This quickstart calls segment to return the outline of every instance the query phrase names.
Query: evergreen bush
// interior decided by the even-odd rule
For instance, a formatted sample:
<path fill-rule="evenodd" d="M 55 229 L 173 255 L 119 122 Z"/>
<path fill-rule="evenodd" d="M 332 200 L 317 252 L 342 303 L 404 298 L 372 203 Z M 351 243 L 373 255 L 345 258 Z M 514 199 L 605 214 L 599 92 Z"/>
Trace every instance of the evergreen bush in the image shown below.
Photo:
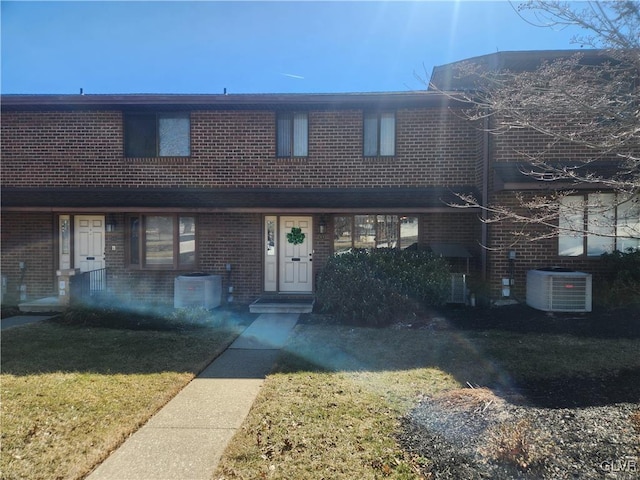
<path fill-rule="evenodd" d="M 356 249 L 332 256 L 318 278 L 317 292 L 317 300 L 323 312 L 332 313 L 344 322 L 380 326 L 409 317 L 422 307 L 443 304 L 448 296 L 450 285 L 450 274 L 448 262 L 430 252 L 417 250 L 375 249 L 369 250 Z"/>
<path fill-rule="evenodd" d="M 603 255 L 603 265 L 607 273 L 606 283 L 600 290 L 603 294 L 603 301 L 611 306 L 618 307 L 626 306 L 635 304 L 640 306 L 640 250 L 629 249 L 625 252 L 614 251 Z"/>

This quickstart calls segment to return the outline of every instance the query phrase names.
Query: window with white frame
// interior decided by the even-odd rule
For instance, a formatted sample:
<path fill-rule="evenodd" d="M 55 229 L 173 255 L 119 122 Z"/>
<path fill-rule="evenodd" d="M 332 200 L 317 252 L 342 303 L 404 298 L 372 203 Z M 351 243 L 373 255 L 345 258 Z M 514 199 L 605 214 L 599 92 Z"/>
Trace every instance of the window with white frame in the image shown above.
<path fill-rule="evenodd" d="M 334 252 L 339 253 L 355 248 L 398 248 L 403 249 L 418 242 L 418 218 L 409 216 L 387 215 L 348 215 L 334 217 Z"/>
<path fill-rule="evenodd" d="M 171 214 L 161 215 L 131 215 L 128 220 L 129 240 L 129 264 L 133 267 L 155 269 L 184 269 L 196 267 L 196 217 L 191 215 L 175 215 Z"/>
<path fill-rule="evenodd" d="M 306 157 L 308 154 L 308 117 L 307 113 L 300 113 L 282 112 L 277 115 L 277 123 L 276 127 L 277 133 L 277 144 L 276 149 L 278 157 Z"/>
<path fill-rule="evenodd" d="M 190 155 L 190 117 L 188 113 L 180 112 L 172 113 L 127 113 L 124 117 L 124 152 L 126 157 L 138 158 L 161 157 L 186 157 Z"/>
<path fill-rule="evenodd" d="M 395 148 L 396 125 L 394 112 L 366 112 L 364 115 L 363 136 L 363 152 L 364 156 L 395 156 Z"/>
<path fill-rule="evenodd" d="M 617 195 L 613 193 L 592 193 L 583 195 L 570 195 L 561 199 L 559 209 L 559 221 L 558 254 L 562 256 L 581 256 L 596 257 L 615 250 L 622 251 L 640 248 L 640 197 Z"/>

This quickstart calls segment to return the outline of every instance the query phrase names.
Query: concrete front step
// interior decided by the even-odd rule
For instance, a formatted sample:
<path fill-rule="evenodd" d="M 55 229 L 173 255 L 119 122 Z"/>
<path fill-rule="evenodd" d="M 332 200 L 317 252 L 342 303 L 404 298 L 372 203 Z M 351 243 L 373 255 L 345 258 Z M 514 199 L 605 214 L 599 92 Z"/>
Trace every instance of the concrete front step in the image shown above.
<path fill-rule="evenodd" d="M 308 296 L 269 296 L 267 297 L 262 297 L 251 304 L 249 308 L 251 313 L 312 313 L 315 300 L 314 297 Z"/>
<path fill-rule="evenodd" d="M 49 297 L 45 298 L 23 302 L 18 305 L 20 311 L 28 313 L 57 312 L 61 312 L 65 310 L 66 306 L 60 304 L 58 297 Z"/>

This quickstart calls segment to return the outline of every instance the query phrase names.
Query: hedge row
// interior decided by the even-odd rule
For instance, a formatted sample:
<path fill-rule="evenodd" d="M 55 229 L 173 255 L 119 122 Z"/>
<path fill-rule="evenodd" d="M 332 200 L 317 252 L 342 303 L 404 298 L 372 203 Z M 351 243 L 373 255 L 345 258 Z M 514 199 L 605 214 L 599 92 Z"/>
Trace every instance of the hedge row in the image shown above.
<path fill-rule="evenodd" d="M 368 250 L 356 249 L 351 251 L 332 256 L 319 276 L 317 288 L 317 300 L 321 310 L 332 314 L 343 322 L 379 326 L 387 325 L 410 316 L 423 306 L 443 304 L 448 297 L 450 286 L 450 272 L 448 262 L 428 251 L 412 250 L 380 249 Z"/>

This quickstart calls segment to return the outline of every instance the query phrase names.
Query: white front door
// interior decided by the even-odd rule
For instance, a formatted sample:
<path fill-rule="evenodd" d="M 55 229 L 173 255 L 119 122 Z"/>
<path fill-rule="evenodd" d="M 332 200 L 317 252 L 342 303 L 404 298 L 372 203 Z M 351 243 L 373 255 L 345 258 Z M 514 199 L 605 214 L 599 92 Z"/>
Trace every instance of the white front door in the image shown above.
<path fill-rule="evenodd" d="M 74 248 L 75 252 L 74 261 L 74 267 L 79 268 L 81 272 L 85 272 L 104 268 L 105 264 L 104 255 L 105 257 L 105 217 L 100 215 L 78 215 L 74 217 L 75 219 L 75 228 L 74 235 L 75 239 Z"/>
<path fill-rule="evenodd" d="M 302 216 L 281 216 L 280 221 L 279 248 L 279 292 L 311 293 L 313 289 L 313 276 L 312 259 L 313 255 L 312 238 L 312 217 Z M 292 228 L 300 228 L 305 237 L 302 243 L 296 244 L 289 242 L 287 235 L 292 232 Z"/>

